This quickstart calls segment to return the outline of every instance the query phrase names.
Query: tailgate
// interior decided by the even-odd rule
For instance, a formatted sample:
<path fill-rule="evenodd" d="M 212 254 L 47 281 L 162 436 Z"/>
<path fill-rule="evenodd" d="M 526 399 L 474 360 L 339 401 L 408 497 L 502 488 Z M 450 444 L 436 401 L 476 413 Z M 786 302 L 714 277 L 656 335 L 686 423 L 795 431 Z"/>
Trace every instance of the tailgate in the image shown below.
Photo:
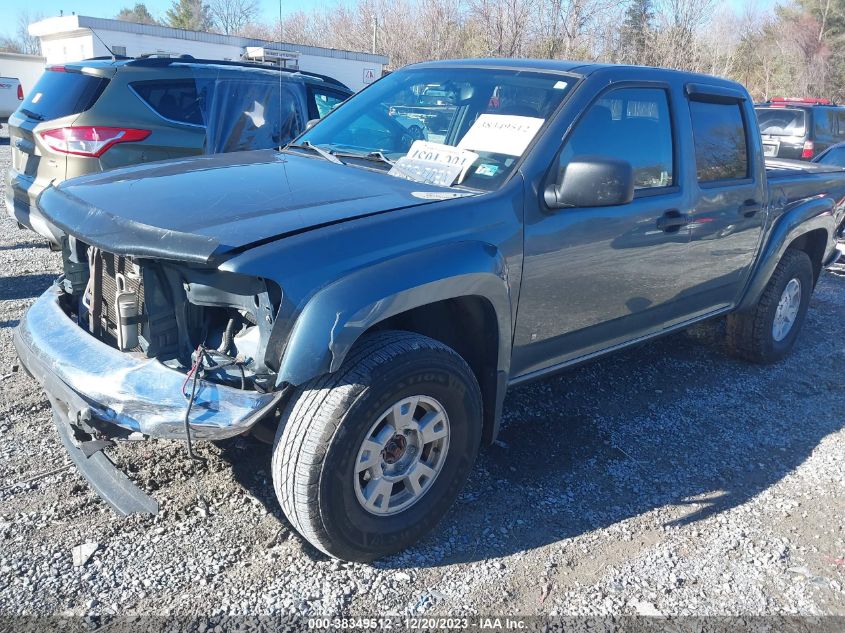
<path fill-rule="evenodd" d="M 15 79 L 0 77 L 0 120 L 4 121 L 16 110 L 20 103 L 18 96 L 18 90 L 19 82 Z"/>

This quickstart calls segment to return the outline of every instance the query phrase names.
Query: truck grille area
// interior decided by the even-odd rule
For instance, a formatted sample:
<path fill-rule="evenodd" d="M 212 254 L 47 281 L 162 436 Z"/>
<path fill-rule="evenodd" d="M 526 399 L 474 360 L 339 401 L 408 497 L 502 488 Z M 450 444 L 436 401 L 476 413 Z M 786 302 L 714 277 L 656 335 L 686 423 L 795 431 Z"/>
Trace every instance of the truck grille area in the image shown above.
<path fill-rule="evenodd" d="M 116 302 L 117 290 L 117 274 L 122 275 L 125 282 L 125 290 L 135 292 L 138 297 L 138 313 L 139 317 L 133 327 L 137 328 L 138 340 L 142 340 L 142 326 L 145 309 L 143 277 L 140 268 L 127 258 L 100 251 L 101 267 L 100 297 L 101 301 L 101 321 L 104 334 L 117 341 L 117 329 L 119 322 Z M 140 344 L 132 351 L 141 351 Z"/>

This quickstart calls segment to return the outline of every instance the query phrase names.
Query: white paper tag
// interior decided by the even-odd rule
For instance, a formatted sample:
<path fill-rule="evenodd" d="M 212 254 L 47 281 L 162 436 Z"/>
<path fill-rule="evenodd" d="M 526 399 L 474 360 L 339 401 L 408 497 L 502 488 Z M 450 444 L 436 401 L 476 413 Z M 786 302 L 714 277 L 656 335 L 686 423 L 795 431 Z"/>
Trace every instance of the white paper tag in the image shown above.
<path fill-rule="evenodd" d="M 388 173 L 393 176 L 399 177 L 425 184 L 447 187 L 452 186 L 461 173 L 461 166 L 409 158 L 401 156 Z"/>
<path fill-rule="evenodd" d="M 512 115 L 481 114 L 458 144 L 458 148 L 517 156 L 522 154 L 545 121 L 541 118 Z"/>
<path fill-rule="evenodd" d="M 462 180 L 469 168 L 478 157 L 476 153 L 455 147 L 426 141 L 419 140 L 414 142 L 407 154 L 397 160 L 395 166 L 388 172 L 393 175 L 425 183 L 448 187 Z"/>

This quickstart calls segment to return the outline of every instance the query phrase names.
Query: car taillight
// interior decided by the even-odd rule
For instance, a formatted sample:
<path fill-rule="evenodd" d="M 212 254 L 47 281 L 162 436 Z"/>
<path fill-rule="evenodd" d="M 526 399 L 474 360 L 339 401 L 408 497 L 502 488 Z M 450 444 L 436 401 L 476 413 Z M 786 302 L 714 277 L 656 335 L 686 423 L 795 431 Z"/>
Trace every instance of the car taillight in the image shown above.
<path fill-rule="evenodd" d="M 801 157 L 803 159 L 808 159 L 813 158 L 814 152 L 814 145 L 813 141 L 805 141 L 802 152 Z"/>
<path fill-rule="evenodd" d="M 149 136 L 152 131 L 139 129 L 93 126 L 72 126 L 42 131 L 39 134 L 45 144 L 54 151 L 69 154 L 93 157 L 99 157 L 115 144 L 125 142 L 141 141 Z"/>
<path fill-rule="evenodd" d="M 24 95 L 22 87 L 19 83 L 18 85 L 17 90 L 17 98 L 22 101 L 24 97 Z"/>

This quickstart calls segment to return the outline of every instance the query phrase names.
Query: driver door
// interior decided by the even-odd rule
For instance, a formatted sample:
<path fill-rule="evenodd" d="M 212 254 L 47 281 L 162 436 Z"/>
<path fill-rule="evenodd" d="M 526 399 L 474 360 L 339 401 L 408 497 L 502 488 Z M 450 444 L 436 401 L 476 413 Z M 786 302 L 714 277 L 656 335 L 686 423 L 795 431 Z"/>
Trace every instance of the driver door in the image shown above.
<path fill-rule="evenodd" d="M 688 283 L 687 257 L 690 234 L 684 209 L 688 208 L 681 188 L 668 87 L 620 87 L 606 92 L 589 108 L 570 134 L 551 173 L 552 181 L 573 157 L 599 156 L 625 160 L 633 166 L 635 192 L 633 201 L 617 206 L 549 209 L 542 200 L 525 214 L 524 265 L 511 370 L 518 380 L 652 332 L 685 316 L 682 298 Z"/>

